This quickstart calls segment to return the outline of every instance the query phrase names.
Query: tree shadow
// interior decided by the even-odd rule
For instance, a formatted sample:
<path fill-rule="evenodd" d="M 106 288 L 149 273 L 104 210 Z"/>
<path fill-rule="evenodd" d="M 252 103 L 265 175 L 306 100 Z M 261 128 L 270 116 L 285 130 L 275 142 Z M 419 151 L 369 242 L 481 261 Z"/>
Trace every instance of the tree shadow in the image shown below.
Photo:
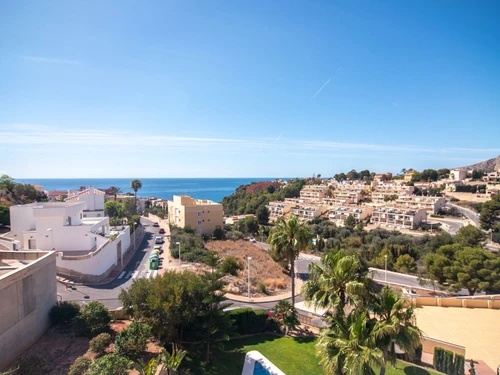
<path fill-rule="evenodd" d="M 316 340 L 316 337 L 314 336 L 305 336 L 303 337 L 293 337 L 294 341 L 300 344 L 305 344 L 310 343 Z"/>
<path fill-rule="evenodd" d="M 422 368 L 415 366 L 411 366 L 411 365 L 404 368 L 404 371 L 406 375 L 430 375 L 430 373 L 426 370 Z"/>

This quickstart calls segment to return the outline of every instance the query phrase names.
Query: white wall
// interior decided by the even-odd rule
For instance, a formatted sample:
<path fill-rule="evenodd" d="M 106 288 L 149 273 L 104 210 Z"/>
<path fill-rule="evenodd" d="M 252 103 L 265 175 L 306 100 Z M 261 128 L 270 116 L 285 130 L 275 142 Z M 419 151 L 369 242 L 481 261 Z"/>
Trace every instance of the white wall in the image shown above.
<path fill-rule="evenodd" d="M 19 205 L 17 206 L 10 206 L 10 213 L 11 233 L 10 237 L 21 241 L 22 237 L 22 232 L 28 230 L 35 230 L 35 220 L 33 216 L 33 205 Z"/>
<path fill-rule="evenodd" d="M 66 270 L 73 271 L 75 276 L 76 274 L 87 275 L 100 276 L 110 270 L 110 267 L 117 265 L 121 259 L 117 258 L 117 247 L 120 242 L 122 258 L 130 245 L 130 232 L 128 226 L 114 241 L 108 241 L 104 247 L 99 250 L 84 256 L 77 256 L 73 257 L 69 256 L 62 256 L 58 252 L 57 261 L 58 273 L 67 274 Z"/>

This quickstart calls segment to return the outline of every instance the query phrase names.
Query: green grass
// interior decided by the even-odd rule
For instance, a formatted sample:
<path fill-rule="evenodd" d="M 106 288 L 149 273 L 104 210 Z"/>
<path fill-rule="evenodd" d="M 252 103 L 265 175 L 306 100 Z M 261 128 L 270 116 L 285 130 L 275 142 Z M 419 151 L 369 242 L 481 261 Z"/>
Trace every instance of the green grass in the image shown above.
<path fill-rule="evenodd" d="M 245 356 L 248 351 L 257 350 L 265 356 L 287 375 L 323 375 L 324 371 L 318 364 L 318 359 L 315 355 L 316 338 L 283 338 L 267 335 L 258 335 L 251 337 L 233 340 L 224 343 L 224 351 L 214 353 L 212 364 L 207 366 L 202 362 L 204 353 L 200 351 L 199 357 L 193 356 L 186 361 L 192 375 L 241 375 Z M 386 375 L 437 375 L 439 374 L 402 362 L 398 361 L 397 368 L 387 367 Z"/>

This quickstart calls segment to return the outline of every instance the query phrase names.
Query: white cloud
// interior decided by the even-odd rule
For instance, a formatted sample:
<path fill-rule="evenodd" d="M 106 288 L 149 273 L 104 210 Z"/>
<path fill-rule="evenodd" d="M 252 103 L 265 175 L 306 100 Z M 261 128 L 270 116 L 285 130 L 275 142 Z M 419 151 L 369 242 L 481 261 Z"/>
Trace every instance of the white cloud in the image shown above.
<path fill-rule="evenodd" d="M 80 65 L 83 63 L 81 61 L 65 59 L 53 58 L 49 58 L 38 56 L 21 56 L 21 59 L 38 63 L 59 64 Z"/>

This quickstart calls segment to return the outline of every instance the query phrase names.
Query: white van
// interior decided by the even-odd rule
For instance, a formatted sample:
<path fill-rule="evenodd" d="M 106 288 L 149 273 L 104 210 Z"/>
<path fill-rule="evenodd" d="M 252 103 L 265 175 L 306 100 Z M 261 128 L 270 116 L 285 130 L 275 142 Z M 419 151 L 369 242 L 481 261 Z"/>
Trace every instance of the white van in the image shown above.
<path fill-rule="evenodd" d="M 162 237 L 159 236 L 155 238 L 155 244 L 163 244 L 164 241 Z"/>

